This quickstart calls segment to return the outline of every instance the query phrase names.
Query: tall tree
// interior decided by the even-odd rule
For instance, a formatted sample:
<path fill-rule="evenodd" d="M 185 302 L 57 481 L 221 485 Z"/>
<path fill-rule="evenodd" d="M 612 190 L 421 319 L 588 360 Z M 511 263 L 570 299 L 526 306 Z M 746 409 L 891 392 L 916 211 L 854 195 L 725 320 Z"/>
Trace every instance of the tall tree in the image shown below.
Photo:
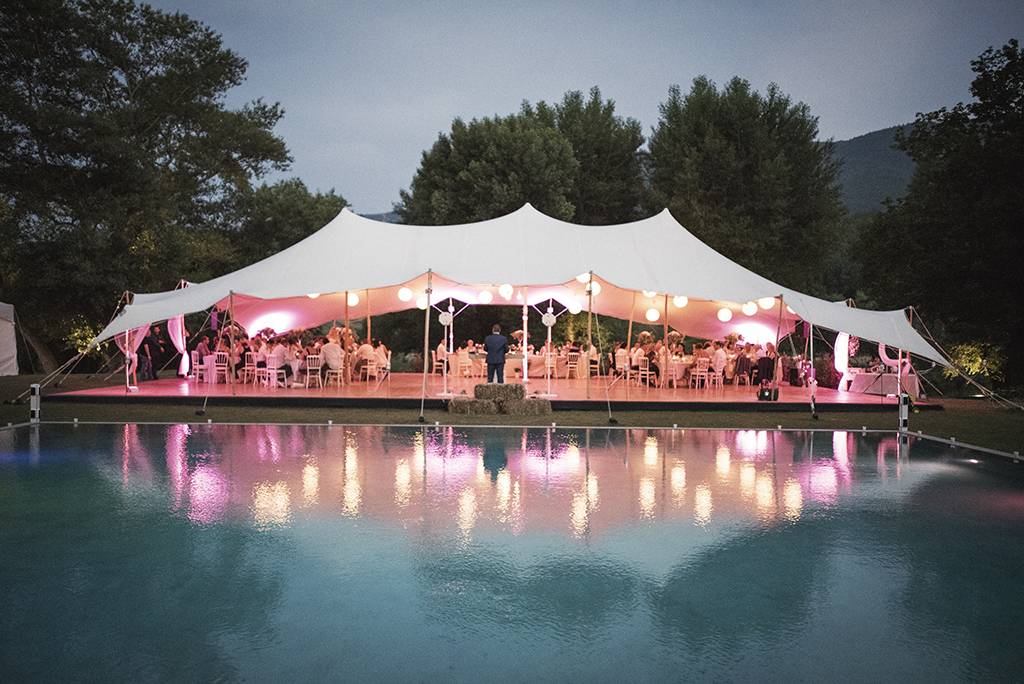
<path fill-rule="evenodd" d="M 223 46 L 220 35 L 182 14 L 169 14 L 125 0 L 11 0 L 0 5 L 0 211 L 5 248 L 0 255 L 0 293 L 18 303 L 23 325 L 35 337 L 56 345 L 75 321 L 104 324 L 119 294 L 127 288 L 160 289 L 172 286 L 178 276 L 213 270 L 228 248 L 220 230 L 236 219 L 232 211 L 235 195 L 269 170 L 286 168 L 289 159 L 284 143 L 271 131 L 283 113 L 279 106 L 256 101 L 234 110 L 225 105 L 224 94 L 243 80 L 247 62 Z"/>
<path fill-rule="evenodd" d="M 763 96 L 746 81 L 736 77 L 720 90 L 707 77 L 697 77 L 685 97 L 677 85 L 670 88 L 668 100 L 661 105 L 661 117 L 652 134 L 649 148 L 650 210 L 669 208 L 675 217 L 709 245 L 738 262 L 788 286 L 821 291 L 824 285 L 820 267 L 828 258 L 831 241 L 843 212 L 830 143 L 819 143 L 817 121 L 804 103 L 795 104 L 772 83 Z"/>
<path fill-rule="evenodd" d="M 395 207 L 404 222 L 413 224 L 436 225 L 484 220 L 512 212 L 528 201 L 539 210 L 557 218 L 571 221 L 574 208 L 570 198 L 579 167 L 570 144 L 558 131 L 540 121 L 529 108 L 524 106 L 524 111 L 504 117 L 474 119 L 467 124 L 460 119 L 454 119 L 449 134 L 441 134 L 432 147 L 424 153 L 409 190 L 400 192 L 401 202 Z"/>
<path fill-rule="evenodd" d="M 1024 386 L 1024 303 L 1020 296 L 1020 259 L 1024 249 L 1024 91 L 1024 53 L 1015 39 L 998 49 L 989 48 L 970 64 L 975 76 L 971 86 L 973 101 L 919 115 L 909 133 L 899 137 L 898 145 L 916 161 L 916 170 L 904 200 L 891 204 L 865 233 L 863 253 L 870 254 L 862 268 L 875 296 L 882 304 L 913 301 L 927 318 L 941 322 L 952 342 L 975 342 L 1002 347 L 1007 355 L 1005 382 Z"/>
<path fill-rule="evenodd" d="M 570 144 L 580 168 L 569 198 L 574 206 L 573 222 L 586 225 L 601 225 L 626 222 L 638 218 L 644 187 L 639 149 L 644 143 L 641 124 L 635 119 L 616 116 L 614 100 L 604 100 L 598 87 L 594 86 L 586 99 L 581 91 L 568 91 L 559 103 L 550 106 L 541 100 L 533 110 L 538 118 L 560 132 Z M 523 105 L 528 112 L 529 105 Z"/>

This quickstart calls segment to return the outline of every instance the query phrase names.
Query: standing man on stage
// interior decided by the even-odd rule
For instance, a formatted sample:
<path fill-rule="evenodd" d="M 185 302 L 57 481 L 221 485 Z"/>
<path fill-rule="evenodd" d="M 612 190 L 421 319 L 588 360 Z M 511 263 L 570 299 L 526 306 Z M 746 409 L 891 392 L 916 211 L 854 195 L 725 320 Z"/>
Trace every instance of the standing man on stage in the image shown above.
<path fill-rule="evenodd" d="M 501 335 L 500 325 L 496 324 L 492 328 L 492 333 L 485 338 L 484 343 L 484 347 L 486 351 L 486 358 L 488 374 L 488 383 L 495 382 L 495 377 L 498 384 L 504 384 L 504 376 L 505 356 L 508 350 L 508 340 L 505 336 Z"/>

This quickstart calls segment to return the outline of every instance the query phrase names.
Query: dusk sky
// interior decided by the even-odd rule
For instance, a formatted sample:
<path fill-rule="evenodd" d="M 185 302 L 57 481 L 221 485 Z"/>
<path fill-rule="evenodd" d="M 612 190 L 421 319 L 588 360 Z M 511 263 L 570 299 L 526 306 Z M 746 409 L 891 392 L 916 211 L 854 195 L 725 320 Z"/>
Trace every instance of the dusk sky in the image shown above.
<path fill-rule="evenodd" d="M 457 116 L 466 119 L 515 112 L 523 100 L 559 100 L 565 91 L 599 86 L 621 115 L 638 118 L 648 136 L 670 84 L 679 83 L 685 91 L 694 77 L 704 73 L 720 84 L 737 74 L 762 91 L 772 80 L 794 99 L 806 102 L 819 119 L 822 138 L 844 139 L 913 119 L 915 114 L 969 99 L 970 61 L 990 45 L 999 46 L 1024 32 L 1024 3 L 963 0 L 920 2 L 650 2 L 430 3 L 160 0 L 154 6 L 184 12 L 222 33 L 226 45 L 250 61 L 247 81 L 230 94 L 233 105 L 258 97 L 281 103 L 287 112 L 278 128 L 295 160 L 287 176 L 298 176 L 314 189 L 336 189 L 361 213 L 389 211 L 401 188 L 408 188 L 422 153 Z"/>

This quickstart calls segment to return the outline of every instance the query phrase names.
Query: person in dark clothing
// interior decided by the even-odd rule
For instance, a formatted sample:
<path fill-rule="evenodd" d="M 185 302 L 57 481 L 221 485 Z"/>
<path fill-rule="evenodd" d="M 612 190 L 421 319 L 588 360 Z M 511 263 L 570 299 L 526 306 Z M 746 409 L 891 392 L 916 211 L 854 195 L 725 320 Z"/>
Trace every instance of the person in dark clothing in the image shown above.
<path fill-rule="evenodd" d="M 162 356 L 160 350 L 160 345 L 158 337 L 155 331 L 151 329 L 143 341 L 139 351 L 140 355 L 145 357 L 149 367 L 149 372 L 142 377 L 154 380 L 158 379 L 158 369 Z M 146 372 L 141 365 L 140 368 L 144 374 Z"/>
<path fill-rule="evenodd" d="M 495 382 L 502 384 L 504 383 L 504 374 L 505 356 L 508 351 L 508 340 L 506 336 L 501 335 L 500 325 L 496 324 L 492 328 L 492 334 L 487 336 L 484 341 L 484 347 L 486 351 L 486 357 L 488 373 L 488 383 Z"/>

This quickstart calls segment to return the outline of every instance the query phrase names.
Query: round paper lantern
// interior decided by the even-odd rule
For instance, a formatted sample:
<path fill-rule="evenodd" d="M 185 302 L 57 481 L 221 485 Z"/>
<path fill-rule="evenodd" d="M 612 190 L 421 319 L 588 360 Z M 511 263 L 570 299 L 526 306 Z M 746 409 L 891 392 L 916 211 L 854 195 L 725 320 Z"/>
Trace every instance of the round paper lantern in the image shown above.
<path fill-rule="evenodd" d="M 405 302 L 410 302 L 413 298 L 413 293 L 411 289 L 407 287 L 401 287 L 398 291 L 397 295 L 400 301 Z"/>
<path fill-rule="evenodd" d="M 478 303 L 483 304 L 489 304 L 493 301 L 493 297 L 492 293 L 488 290 L 481 290 L 477 296 Z"/>
<path fill-rule="evenodd" d="M 775 303 L 775 297 L 764 297 L 757 300 L 757 304 L 764 310 L 768 310 L 774 307 Z"/>
<path fill-rule="evenodd" d="M 502 284 L 499 288 L 499 292 L 500 296 L 507 300 L 511 299 L 514 292 L 514 288 L 511 284 L 505 283 L 507 284 Z"/>
<path fill-rule="evenodd" d="M 445 327 L 450 326 L 454 318 L 453 314 L 447 311 L 444 311 L 439 315 L 438 320 L 441 325 Z"/>
<path fill-rule="evenodd" d="M 354 306 L 359 305 L 360 299 L 357 293 L 353 292 L 349 292 L 347 298 L 347 302 L 349 306 Z"/>
<path fill-rule="evenodd" d="M 416 305 L 419 309 L 423 310 L 427 309 L 428 305 L 428 299 L 426 295 L 421 295 L 416 298 Z"/>
<path fill-rule="evenodd" d="M 599 295 L 602 289 L 601 284 L 595 280 L 589 284 L 591 289 L 592 295 L 595 296 Z"/>
<path fill-rule="evenodd" d="M 320 293 L 310 293 L 306 295 L 309 299 L 313 300 L 317 299 L 320 295 Z"/>
<path fill-rule="evenodd" d="M 576 281 L 582 284 L 589 282 L 591 276 L 589 273 L 582 273 L 576 276 Z"/>
<path fill-rule="evenodd" d="M 650 322 L 657 322 L 660 318 L 660 313 L 657 309 L 653 308 L 648 308 L 645 313 L 645 318 Z"/>
<path fill-rule="evenodd" d="M 731 320 L 733 316 L 732 312 L 729 308 L 723 307 L 718 310 L 717 315 L 718 319 L 722 322 L 727 322 Z"/>
<path fill-rule="evenodd" d="M 566 306 L 569 313 L 573 314 L 577 314 L 581 313 L 582 309 L 582 305 L 576 300 L 571 300 Z"/>
<path fill-rule="evenodd" d="M 742 307 L 742 312 L 748 316 L 752 316 L 756 314 L 758 309 L 758 305 L 755 302 L 751 301 L 743 304 Z"/>
<path fill-rule="evenodd" d="M 673 301 L 674 305 L 678 308 L 685 308 L 688 304 L 688 297 L 684 296 L 674 296 Z"/>
<path fill-rule="evenodd" d="M 643 296 L 647 298 L 653 298 L 657 296 L 657 293 L 654 291 L 643 290 L 645 291 L 642 291 Z"/>
<path fill-rule="evenodd" d="M 557 323 L 557 319 L 552 313 L 548 312 L 543 314 L 542 318 L 542 322 L 546 327 L 551 328 Z"/>

